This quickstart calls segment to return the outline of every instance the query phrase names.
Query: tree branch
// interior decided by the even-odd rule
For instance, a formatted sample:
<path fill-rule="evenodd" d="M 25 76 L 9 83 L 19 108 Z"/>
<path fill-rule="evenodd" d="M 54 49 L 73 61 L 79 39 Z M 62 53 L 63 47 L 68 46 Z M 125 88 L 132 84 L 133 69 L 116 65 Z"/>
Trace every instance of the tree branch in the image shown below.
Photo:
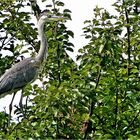
<path fill-rule="evenodd" d="M 92 124 L 90 123 L 92 123 L 90 119 L 93 113 L 94 106 L 95 104 L 93 100 L 91 100 L 89 112 L 89 120 L 87 122 L 87 127 L 85 131 L 84 139 L 86 139 L 88 135 L 88 133 L 90 133 L 92 128 Z M 98 87 L 101 75 L 101 68 L 100 66 L 97 78 L 97 80 L 95 88 L 96 90 L 97 88 Z"/>
<path fill-rule="evenodd" d="M 128 15 L 128 11 L 126 5 L 125 6 L 125 1 L 123 0 L 123 4 L 125 7 L 125 14 L 127 26 L 126 25 L 127 33 L 127 43 L 128 47 L 127 51 L 128 55 L 128 77 L 130 74 L 130 69 L 129 66 L 130 68 L 131 54 L 131 49 L 130 36 L 131 32 L 130 31 L 130 23 Z"/>
<path fill-rule="evenodd" d="M 36 15 L 37 21 L 39 18 L 39 14 L 40 16 L 41 11 L 38 5 L 36 0 L 29 0 L 31 4 L 31 7 L 34 12 L 35 17 Z"/>
<path fill-rule="evenodd" d="M 123 131 L 121 135 L 124 136 L 125 134 L 132 125 L 139 115 L 140 113 L 140 109 L 134 118 L 129 124 L 125 130 Z"/>

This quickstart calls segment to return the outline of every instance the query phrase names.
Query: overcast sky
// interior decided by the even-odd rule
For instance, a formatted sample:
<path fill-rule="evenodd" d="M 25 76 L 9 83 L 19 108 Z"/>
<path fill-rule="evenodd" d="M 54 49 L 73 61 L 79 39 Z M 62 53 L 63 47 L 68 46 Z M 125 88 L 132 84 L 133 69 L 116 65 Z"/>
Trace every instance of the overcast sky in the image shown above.
<path fill-rule="evenodd" d="M 80 36 L 82 35 L 82 29 L 84 26 L 83 22 L 92 18 L 93 12 L 93 7 L 94 9 L 97 4 L 100 7 L 102 7 L 108 10 L 110 13 L 115 14 L 115 11 L 113 7 L 111 5 L 117 0 L 60 0 L 65 3 L 65 7 L 64 8 L 70 9 L 72 12 L 71 17 L 72 15 L 72 21 L 68 21 L 66 24 L 68 28 L 74 32 L 74 39 L 71 40 L 73 44 L 74 44 L 76 48 L 75 53 L 77 53 L 77 51 L 80 47 L 84 46 L 87 42 L 88 41 L 85 41 L 84 37 Z M 0 99 L 0 111 L 4 111 L 4 107 L 6 107 L 7 112 L 8 111 L 12 96 L 8 95 L 4 98 Z M 20 93 L 18 93 L 14 101 L 14 105 L 15 104 L 19 102 Z M 39 7 L 40 6 L 42 10 L 46 8 L 45 7 L 46 4 L 39 3 Z M 47 3 L 48 4 L 52 4 L 51 0 L 50 1 L 48 0 Z M 38 2 L 40 1 L 42 0 L 38 0 Z M 73 57 L 74 59 L 74 56 Z"/>
<path fill-rule="evenodd" d="M 110 6 L 117 0 L 61 0 L 65 3 L 65 7 L 71 10 L 72 12 L 72 21 L 69 21 L 67 24 L 70 29 L 74 32 L 75 36 L 76 37 L 72 40 L 76 48 L 76 51 L 81 47 L 85 45 L 87 43 L 84 38 L 85 37 L 81 36 L 83 34 L 82 29 L 84 26 L 83 22 L 86 20 L 92 19 L 93 15 L 93 10 L 96 6 L 97 4 L 100 7 L 102 7 L 106 9 L 113 14 L 114 13 L 115 15 L 115 12 L 114 7 Z"/>

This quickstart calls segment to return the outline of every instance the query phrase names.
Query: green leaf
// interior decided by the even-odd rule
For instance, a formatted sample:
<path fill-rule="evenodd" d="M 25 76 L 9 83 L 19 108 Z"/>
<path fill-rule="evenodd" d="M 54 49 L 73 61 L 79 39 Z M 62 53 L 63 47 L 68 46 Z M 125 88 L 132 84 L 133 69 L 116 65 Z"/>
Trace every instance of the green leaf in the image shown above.
<path fill-rule="evenodd" d="M 74 38 L 74 33 L 72 31 L 68 30 L 67 33 L 69 35 L 73 38 Z"/>
<path fill-rule="evenodd" d="M 54 3 L 58 6 L 64 6 L 64 3 L 59 1 L 57 1 Z"/>
<path fill-rule="evenodd" d="M 64 9 L 64 11 L 62 12 L 66 13 L 70 13 L 72 12 L 68 9 Z"/>
<path fill-rule="evenodd" d="M 71 52 L 75 52 L 74 51 L 71 47 L 68 47 L 65 49 Z"/>

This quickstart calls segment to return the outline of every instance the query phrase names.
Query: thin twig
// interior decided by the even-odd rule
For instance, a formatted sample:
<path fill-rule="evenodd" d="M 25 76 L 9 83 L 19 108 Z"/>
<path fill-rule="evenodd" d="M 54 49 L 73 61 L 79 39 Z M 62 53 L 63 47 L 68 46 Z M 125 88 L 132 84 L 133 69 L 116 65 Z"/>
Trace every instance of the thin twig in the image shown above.
<path fill-rule="evenodd" d="M 8 33 L 6 31 L 6 36 L 1 39 L 3 39 L 2 44 L 0 48 L 0 51 L 2 49 L 5 44 L 6 38 L 7 40 Z"/>
<path fill-rule="evenodd" d="M 130 69 L 129 66 L 130 68 L 131 54 L 131 49 L 130 36 L 131 32 L 130 31 L 130 23 L 128 15 L 128 11 L 126 5 L 125 6 L 125 1 L 123 0 L 123 4 L 125 7 L 125 14 L 127 26 L 126 25 L 127 33 L 127 43 L 128 47 L 127 51 L 128 55 L 128 77 L 130 74 Z"/>
<path fill-rule="evenodd" d="M 58 88 L 60 86 L 61 82 L 61 75 L 60 77 L 61 69 L 60 56 L 60 47 L 58 43 L 57 48 L 57 58 L 58 72 L 58 80 L 59 84 L 58 82 Z M 58 26 L 57 22 L 55 25 L 55 28 L 54 31 L 55 29 L 54 34 L 55 39 L 56 41 L 57 31 L 57 26 L 58 28 L 57 24 Z M 53 4 L 53 6 L 55 14 L 56 14 L 55 8 L 56 10 L 55 4 L 55 0 L 52 0 Z"/>
<path fill-rule="evenodd" d="M 134 118 L 129 124 L 125 130 L 123 131 L 121 135 L 124 136 L 125 134 L 132 125 L 134 122 L 138 117 L 140 113 L 140 109 Z"/>

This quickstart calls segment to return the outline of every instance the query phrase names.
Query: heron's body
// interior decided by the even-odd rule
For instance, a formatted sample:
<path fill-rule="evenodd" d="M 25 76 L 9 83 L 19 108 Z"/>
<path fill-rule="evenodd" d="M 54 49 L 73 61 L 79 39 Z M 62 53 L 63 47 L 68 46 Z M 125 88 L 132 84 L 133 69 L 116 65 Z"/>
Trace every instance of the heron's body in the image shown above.
<path fill-rule="evenodd" d="M 34 80 L 37 74 L 40 67 L 40 65 L 44 59 L 44 58 L 48 51 L 48 47 L 47 43 L 46 38 L 43 31 L 45 22 L 48 20 L 49 21 L 48 17 L 43 15 L 40 19 L 38 23 L 38 34 L 40 38 L 41 46 L 40 44 L 40 49 L 36 57 L 33 58 L 33 57 L 25 59 L 18 63 L 13 66 L 7 71 L 5 73 L 0 79 L 0 98 L 5 96 L 6 95 L 22 88 L 32 81 L 33 80 Z M 49 16 L 49 17 L 52 21 L 53 19 L 54 18 Z M 54 17 L 55 20 L 58 17 Z M 58 18 L 59 20 L 59 17 Z"/>
<path fill-rule="evenodd" d="M 0 79 L 0 97 L 2 97 L 6 95 L 5 93 L 7 93 L 12 92 L 21 88 L 25 86 L 30 82 L 35 79 L 36 76 L 38 72 L 40 66 L 40 62 L 35 60 L 35 58 L 28 58 L 16 64 L 7 71 Z"/>

